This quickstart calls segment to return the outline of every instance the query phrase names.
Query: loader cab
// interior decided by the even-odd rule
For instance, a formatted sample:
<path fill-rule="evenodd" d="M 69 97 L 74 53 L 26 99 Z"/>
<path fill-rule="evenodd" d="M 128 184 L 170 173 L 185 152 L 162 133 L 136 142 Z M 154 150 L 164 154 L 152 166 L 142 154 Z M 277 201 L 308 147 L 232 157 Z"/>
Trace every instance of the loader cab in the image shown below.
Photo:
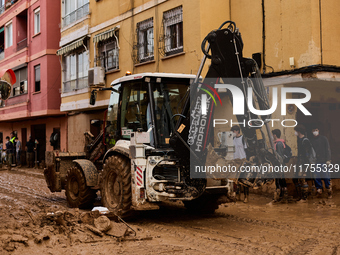
<path fill-rule="evenodd" d="M 106 133 L 109 138 L 109 147 L 111 147 L 120 139 L 130 140 L 130 136 L 131 132 L 141 131 L 150 133 L 150 146 L 158 149 L 163 148 L 169 148 L 169 140 L 184 106 L 186 100 L 188 87 L 193 81 L 195 77 L 194 75 L 152 73 L 144 73 L 123 77 L 114 81 L 111 85 L 114 90 L 112 91 L 108 108 L 108 123 Z"/>

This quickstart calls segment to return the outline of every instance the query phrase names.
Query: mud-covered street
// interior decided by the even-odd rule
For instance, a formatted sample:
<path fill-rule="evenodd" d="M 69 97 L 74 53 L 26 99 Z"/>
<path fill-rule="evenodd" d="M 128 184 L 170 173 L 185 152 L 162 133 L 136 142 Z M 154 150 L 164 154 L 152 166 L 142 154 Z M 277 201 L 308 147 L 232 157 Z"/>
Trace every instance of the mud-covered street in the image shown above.
<path fill-rule="evenodd" d="M 215 214 L 210 216 L 191 215 L 180 203 L 172 204 L 167 204 L 158 211 L 141 212 L 135 220 L 129 220 L 128 224 L 138 233 L 134 237 L 122 239 L 107 235 L 100 237 L 79 223 L 65 224 L 43 224 L 42 217 L 53 212 L 68 212 L 71 216 L 85 211 L 67 208 L 64 193 L 52 193 L 48 190 L 41 170 L 21 169 L 14 168 L 10 171 L 4 170 L 0 172 L 0 254 L 176 254 L 340 254 L 339 230 L 340 224 L 340 201 L 339 196 L 336 192 L 333 199 L 319 198 L 310 199 L 306 204 L 295 203 L 268 205 L 270 198 L 251 194 L 249 204 L 240 202 L 221 205 Z"/>

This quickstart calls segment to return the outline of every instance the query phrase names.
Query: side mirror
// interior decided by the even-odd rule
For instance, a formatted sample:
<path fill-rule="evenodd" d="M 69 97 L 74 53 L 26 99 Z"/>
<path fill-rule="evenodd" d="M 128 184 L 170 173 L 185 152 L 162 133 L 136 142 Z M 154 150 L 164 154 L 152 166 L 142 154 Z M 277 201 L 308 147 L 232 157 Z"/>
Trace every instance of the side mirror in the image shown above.
<path fill-rule="evenodd" d="M 102 123 L 102 121 L 101 120 L 93 119 L 95 120 L 91 120 L 91 125 L 99 127 Z"/>
<path fill-rule="evenodd" d="M 11 86 L 8 82 L 1 80 L 0 81 L 0 100 L 7 100 L 9 98 L 11 91 Z"/>
<path fill-rule="evenodd" d="M 88 104 L 92 105 L 95 105 L 97 95 L 97 91 L 93 90 L 91 93 L 90 99 L 90 103 Z"/>

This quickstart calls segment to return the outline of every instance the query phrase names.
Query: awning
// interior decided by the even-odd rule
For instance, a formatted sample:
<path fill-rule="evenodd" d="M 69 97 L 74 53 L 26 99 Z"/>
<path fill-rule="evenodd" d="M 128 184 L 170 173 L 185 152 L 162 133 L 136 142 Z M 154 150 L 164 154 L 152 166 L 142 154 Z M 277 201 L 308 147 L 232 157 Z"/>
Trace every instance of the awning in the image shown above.
<path fill-rule="evenodd" d="M 78 39 L 78 40 L 67 45 L 58 50 L 57 53 L 58 56 L 63 55 L 80 47 L 83 45 L 83 40 L 87 37 L 85 36 L 80 39 Z"/>
<path fill-rule="evenodd" d="M 113 28 L 103 32 L 94 36 L 93 41 L 94 43 L 98 43 L 99 42 L 110 38 L 114 36 L 115 35 L 115 31 L 119 29 L 118 28 L 117 26 Z"/>

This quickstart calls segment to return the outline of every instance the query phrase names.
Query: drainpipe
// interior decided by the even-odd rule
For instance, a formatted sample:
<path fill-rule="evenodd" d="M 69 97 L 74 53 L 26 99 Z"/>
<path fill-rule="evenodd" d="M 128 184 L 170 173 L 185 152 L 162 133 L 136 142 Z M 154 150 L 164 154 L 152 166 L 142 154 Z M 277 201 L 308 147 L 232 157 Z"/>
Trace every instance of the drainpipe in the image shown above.
<path fill-rule="evenodd" d="M 94 43 L 94 67 L 98 66 L 97 65 L 96 56 L 96 47 L 97 43 L 95 41 Z"/>
<path fill-rule="evenodd" d="M 320 58 L 321 64 L 322 66 L 323 64 L 323 49 L 322 40 L 323 42 L 322 37 L 322 15 L 321 0 L 319 0 L 319 12 L 320 28 L 320 52 L 321 60 Z"/>
<path fill-rule="evenodd" d="M 66 122 L 65 120 L 66 124 L 65 123 L 66 128 L 65 130 L 66 132 L 66 136 L 65 134 L 66 138 L 66 147 L 65 145 L 66 149 L 65 147 L 67 153 L 68 151 L 68 115 L 66 115 Z"/>
<path fill-rule="evenodd" d="M 266 39 L 265 32 L 265 11 L 264 0 L 262 0 L 262 37 L 263 47 L 262 51 L 263 67 L 263 73 L 266 73 L 266 69 L 265 54 L 265 43 Z"/>
<path fill-rule="evenodd" d="M 134 40 L 134 37 L 133 39 L 135 33 L 134 30 L 135 32 L 134 27 L 134 0 L 130 0 L 131 10 L 131 37 L 132 41 L 131 39 L 132 42 Z M 136 70 L 134 63 L 134 61 L 132 61 L 132 73 L 134 74 Z"/>
<path fill-rule="evenodd" d="M 28 66 L 27 69 L 27 80 L 28 86 L 27 85 L 28 98 L 27 103 L 28 103 L 27 107 L 29 118 L 31 115 L 31 103 L 32 83 L 30 82 L 32 79 L 30 70 L 31 66 L 30 62 L 31 62 L 30 50 L 31 44 L 31 38 L 30 33 L 31 25 L 30 14 L 30 10 L 31 6 L 29 6 L 27 10 L 27 44 L 28 42 L 27 48 L 27 52 L 29 60 Z"/>

